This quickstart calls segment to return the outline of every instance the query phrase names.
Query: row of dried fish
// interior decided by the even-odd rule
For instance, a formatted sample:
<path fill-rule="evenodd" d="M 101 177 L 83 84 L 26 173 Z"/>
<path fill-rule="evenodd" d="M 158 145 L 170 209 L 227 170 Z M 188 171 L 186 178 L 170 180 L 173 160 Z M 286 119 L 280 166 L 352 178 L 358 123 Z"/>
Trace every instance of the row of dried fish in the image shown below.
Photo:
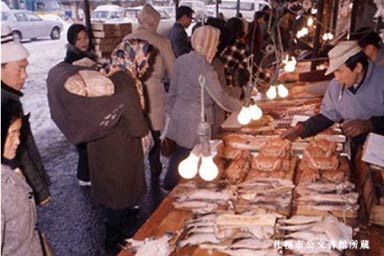
<path fill-rule="evenodd" d="M 251 210 L 266 209 L 271 212 L 276 212 L 289 214 L 292 197 L 292 193 L 294 186 L 292 181 L 281 179 L 270 179 L 266 178 L 250 182 L 245 182 L 235 185 L 220 183 L 216 186 L 198 187 L 197 183 L 192 181 L 179 185 L 173 193 L 174 198 L 173 205 L 174 209 L 190 210 L 191 212 L 201 214 L 214 212 L 220 210 L 230 209 L 238 212 L 242 212 Z"/>
<path fill-rule="evenodd" d="M 339 255 L 343 250 L 347 249 L 348 244 L 352 239 L 353 231 L 351 227 L 339 221 L 336 217 L 332 216 L 323 217 L 317 216 L 293 216 L 289 219 L 278 219 L 277 229 L 285 233 L 283 240 L 284 240 L 285 244 L 296 244 L 301 243 L 302 245 L 306 243 L 322 245 L 323 246 L 315 246 L 311 247 L 303 246 L 293 246 L 288 249 L 299 255 L 318 255 L 322 254 L 331 255 Z"/>
<path fill-rule="evenodd" d="M 328 212 L 339 212 L 340 216 L 347 216 L 352 217 L 357 216 L 357 212 L 359 208 L 358 200 L 359 196 L 357 192 L 353 192 L 355 187 L 353 184 L 347 181 L 342 183 L 337 184 L 333 183 L 311 183 L 299 184 L 295 189 L 295 196 L 294 203 L 298 209 L 308 209 L 321 211 Z"/>
<path fill-rule="evenodd" d="M 283 217 L 277 214 L 255 214 L 251 212 L 241 214 L 234 214 L 228 212 L 220 214 L 212 214 L 203 216 L 199 216 L 195 219 L 190 220 L 186 222 L 184 230 L 184 238 L 178 241 L 177 245 L 180 249 L 185 246 L 199 246 L 199 248 L 219 251 L 231 255 L 279 255 L 278 249 L 274 248 L 273 236 L 274 234 L 274 228 L 277 218 Z"/>

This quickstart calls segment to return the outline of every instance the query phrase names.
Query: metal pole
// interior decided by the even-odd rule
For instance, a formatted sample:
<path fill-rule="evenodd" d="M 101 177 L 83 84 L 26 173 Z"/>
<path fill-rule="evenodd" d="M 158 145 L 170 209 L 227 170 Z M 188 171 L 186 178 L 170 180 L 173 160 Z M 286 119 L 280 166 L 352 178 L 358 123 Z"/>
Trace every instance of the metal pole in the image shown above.
<path fill-rule="evenodd" d="M 84 0 L 84 8 L 86 25 L 88 33 L 88 34 L 90 41 L 90 45 L 91 49 L 94 49 L 93 40 L 93 36 L 91 24 L 90 9 L 89 0 Z"/>
<path fill-rule="evenodd" d="M 313 57 L 316 57 L 313 55 L 317 55 L 317 53 L 320 47 L 320 35 L 322 27 L 323 26 L 317 25 L 316 27 L 314 39 L 313 54 L 312 58 Z M 319 0 L 318 5 L 318 7 L 317 20 L 319 24 L 323 24 L 323 10 L 324 4 L 323 0 Z M 311 70 L 315 70 L 317 62 L 312 62 L 311 66 Z"/>
<path fill-rule="evenodd" d="M 239 17 L 240 4 L 240 0 L 237 0 L 236 11 L 236 17 Z"/>
<path fill-rule="evenodd" d="M 215 5 L 216 9 L 216 18 L 219 17 L 219 1 L 221 0 L 216 0 L 216 7 Z"/>

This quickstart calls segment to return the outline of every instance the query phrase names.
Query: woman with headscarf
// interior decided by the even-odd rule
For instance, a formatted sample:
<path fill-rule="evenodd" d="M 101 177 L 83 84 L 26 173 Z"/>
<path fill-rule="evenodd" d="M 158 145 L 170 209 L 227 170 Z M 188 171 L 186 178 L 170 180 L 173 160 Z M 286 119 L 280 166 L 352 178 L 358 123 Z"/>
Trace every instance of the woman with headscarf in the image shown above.
<path fill-rule="evenodd" d="M 165 122 L 165 115 L 166 93 L 164 83 L 166 76 L 171 77 L 172 75 L 175 58 L 172 48 L 171 43 L 168 38 L 157 33 L 156 31 L 159 25 L 161 17 L 158 11 L 157 11 L 149 4 L 145 4 L 142 9 L 138 14 L 137 18 L 139 23 L 137 30 L 126 36 L 125 39 L 139 39 L 148 41 L 156 50 L 153 57 L 153 62 L 151 63 L 150 72 L 143 83 L 147 101 L 146 108 L 146 112 L 150 121 L 151 132 L 154 139 L 154 147 L 149 151 L 148 158 L 152 175 L 152 181 L 157 181 L 162 171 L 162 164 L 160 160 L 160 131 L 164 128 Z"/>
<path fill-rule="evenodd" d="M 197 127 L 200 121 L 201 101 L 200 99 L 201 89 L 199 82 L 199 76 L 202 75 L 205 79 L 205 93 L 204 104 L 207 122 L 213 125 L 213 103 L 215 102 L 224 109 L 229 112 L 237 111 L 241 108 L 242 104 L 239 100 L 230 97 L 222 87 L 219 81 L 217 73 L 211 64 L 217 50 L 219 39 L 220 31 L 212 26 L 203 26 L 196 29 L 193 34 L 191 40 L 193 51 L 178 58 L 175 63 L 173 75 L 167 100 L 167 106 L 166 111 L 170 118 L 167 137 L 175 141 L 177 144 L 175 152 L 171 156 L 167 172 L 163 185 L 164 189 L 171 190 L 178 182 L 180 177 L 177 171 L 179 163 L 186 158 L 194 146 L 198 142 Z"/>
<path fill-rule="evenodd" d="M 43 256 L 43 252 L 39 237 L 36 229 L 37 217 L 36 208 L 31 187 L 27 184 L 23 175 L 19 168 L 15 168 L 16 154 L 17 149 L 20 143 L 20 132 L 22 125 L 22 120 L 23 114 L 19 106 L 16 101 L 4 100 L 1 107 L 1 255 L 24 256 L 24 255 L 39 256 Z"/>
<path fill-rule="evenodd" d="M 104 206 L 107 212 L 106 229 L 106 247 L 109 249 L 124 238 L 132 236 L 133 232 L 132 223 L 132 207 L 138 204 L 146 192 L 143 152 L 141 141 L 148 131 L 147 121 L 144 116 L 142 108 L 144 104 L 142 93 L 142 86 L 139 80 L 146 72 L 152 48 L 147 42 L 136 40 L 124 40 L 112 54 L 112 64 L 108 71 L 108 78 L 114 83 L 114 94 L 108 96 L 90 97 L 80 96 L 68 91 L 66 84 L 81 71 L 89 69 L 84 67 L 72 65 L 64 62 L 58 64 L 49 71 L 47 80 L 48 86 L 48 96 L 52 118 L 60 129 L 71 143 L 75 144 L 87 142 L 88 157 L 92 186 L 92 194 L 97 202 Z"/>
<path fill-rule="evenodd" d="M 96 66 L 96 62 L 97 56 L 91 51 L 90 46 L 90 41 L 85 26 L 81 24 L 73 24 L 68 28 L 67 35 L 67 42 L 68 40 L 67 50 L 64 62 L 75 65 L 84 65 L 92 67 Z M 75 145 L 78 153 L 77 177 L 80 186 L 91 186 L 90 178 L 88 162 L 87 149 L 86 143 L 80 143 Z"/>

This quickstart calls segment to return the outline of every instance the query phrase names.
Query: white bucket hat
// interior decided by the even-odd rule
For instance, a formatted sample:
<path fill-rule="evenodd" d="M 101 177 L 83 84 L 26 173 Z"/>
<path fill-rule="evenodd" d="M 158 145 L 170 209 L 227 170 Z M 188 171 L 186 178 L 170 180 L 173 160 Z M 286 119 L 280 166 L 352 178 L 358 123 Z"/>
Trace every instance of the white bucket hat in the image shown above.
<path fill-rule="evenodd" d="M 342 41 L 335 46 L 335 47 L 330 50 L 328 54 L 329 58 L 329 62 L 330 64 L 325 74 L 326 75 L 333 73 L 336 70 L 341 66 L 351 57 L 362 51 L 362 48 L 358 45 L 356 41 Z"/>
<path fill-rule="evenodd" d="M 10 27 L 6 25 L 2 24 L 1 29 L 1 64 L 17 61 L 27 58 L 29 54 L 28 50 L 20 43 L 14 41 Z"/>

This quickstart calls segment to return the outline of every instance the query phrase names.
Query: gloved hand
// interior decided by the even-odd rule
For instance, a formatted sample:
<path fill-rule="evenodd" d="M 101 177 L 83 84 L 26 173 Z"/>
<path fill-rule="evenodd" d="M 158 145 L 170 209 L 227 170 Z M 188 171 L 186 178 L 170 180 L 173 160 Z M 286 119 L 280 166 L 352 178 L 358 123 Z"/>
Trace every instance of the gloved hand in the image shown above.
<path fill-rule="evenodd" d="M 362 134 L 369 133 L 371 130 L 372 132 L 372 122 L 369 120 L 362 120 L 359 119 L 355 120 L 345 121 L 342 125 L 342 129 L 345 135 L 352 137 L 352 138 Z"/>
<path fill-rule="evenodd" d="M 287 130 L 280 135 L 281 138 L 291 140 L 289 141 L 294 141 L 297 137 L 301 136 L 302 133 L 304 129 L 304 126 L 301 124 L 297 124 L 296 126 Z"/>

